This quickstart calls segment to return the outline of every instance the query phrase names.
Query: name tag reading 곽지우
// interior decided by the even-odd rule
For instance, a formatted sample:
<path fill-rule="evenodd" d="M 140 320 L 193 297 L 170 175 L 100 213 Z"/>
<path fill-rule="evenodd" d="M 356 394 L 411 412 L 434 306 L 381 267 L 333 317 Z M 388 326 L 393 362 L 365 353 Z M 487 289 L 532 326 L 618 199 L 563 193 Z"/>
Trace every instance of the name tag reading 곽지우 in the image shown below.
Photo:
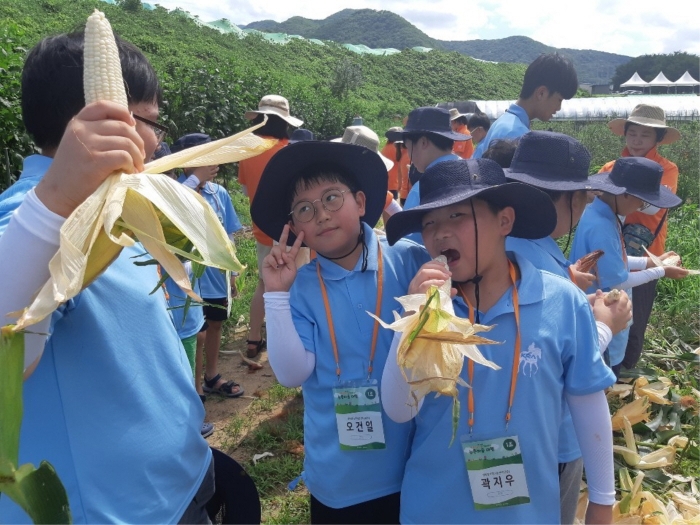
<path fill-rule="evenodd" d="M 522 456 L 517 436 L 511 436 L 480 440 L 470 440 L 468 436 L 463 436 L 461 442 L 466 463 L 471 491 L 476 510 L 481 510 L 525 504 L 530 502 Z"/>
<path fill-rule="evenodd" d="M 334 402 L 340 446 L 341 450 L 373 450 L 386 448 L 382 419 L 382 412 L 378 385 L 376 380 L 370 381 L 346 381 L 339 387 L 333 388 Z"/>

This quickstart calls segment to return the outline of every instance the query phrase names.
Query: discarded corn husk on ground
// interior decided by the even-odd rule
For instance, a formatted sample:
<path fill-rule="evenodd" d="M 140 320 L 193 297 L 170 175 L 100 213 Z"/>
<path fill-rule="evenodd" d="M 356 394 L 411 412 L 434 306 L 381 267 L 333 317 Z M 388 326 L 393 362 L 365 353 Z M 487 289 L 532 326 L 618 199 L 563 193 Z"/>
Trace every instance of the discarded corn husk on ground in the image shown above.
<path fill-rule="evenodd" d="M 499 344 L 496 342 L 474 334 L 489 330 L 493 327 L 473 324 L 468 320 L 455 316 L 450 294 L 451 283 L 448 281 L 442 288 L 431 287 L 426 294 L 407 295 L 397 299 L 409 315 L 402 317 L 394 311 L 395 323 L 388 324 L 368 312 L 386 328 L 402 333 L 397 352 L 397 362 L 407 383 L 411 386 L 413 398 L 416 404 L 430 392 L 453 397 L 454 401 L 453 413 L 455 414 L 453 421 L 455 432 L 459 416 L 459 406 L 457 385 L 468 386 L 460 377 L 465 357 L 479 364 L 498 370 L 499 366 L 485 358 L 475 345 L 480 344 Z"/>
<path fill-rule="evenodd" d="M 626 417 L 633 426 L 636 423 L 648 421 L 650 417 L 649 406 L 649 399 L 646 395 L 634 400 L 634 401 L 623 406 L 612 416 L 612 427 L 613 431 L 619 431 L 624 429 L 624 418 Z"/>
<path fill-rule="evenodd" d="M 49 263 L 50 277 L 30 306 L 22 312 L 14 330 L 20 330 L 43 319 L 64 302 L 75 296 L 105 270 L 116 258 L 122 249 L 140 242 L 176 283 L 193 299 L 201 300 L 192 290 L 189 278 L 178 256 L 224 270 L 240 272 L 243 268 L 235 254 L 235 249 L 214 212 L 205 200 L 195 192 L 161 174 L 174 168 L 203 166 L 235 162 L 260 154 L 274 145 L 277 141 L 258 137 L 251 132 L 261 126 L 264 122 L 235 135 L 185 150 L 147 164 L 142 174 L 112 174 L 71 214 L 61 228 L 59 250 Z M 97 75 L 121 75 L 117 55 L 117 68 L 99 68 L 89 70 L 89 60 L 85 64 L 85 79 L 92 78 L 91 85 L 107 85 L 107 80 L 93 77 Z M 109 99 L 123 105 L 126 100 L 123 79 L 116 83 L 123 93 L 106 96 L 86 90 L 86 103 Z M 96 10 L 88 21 L 109 25 L 103 14 Z"/>

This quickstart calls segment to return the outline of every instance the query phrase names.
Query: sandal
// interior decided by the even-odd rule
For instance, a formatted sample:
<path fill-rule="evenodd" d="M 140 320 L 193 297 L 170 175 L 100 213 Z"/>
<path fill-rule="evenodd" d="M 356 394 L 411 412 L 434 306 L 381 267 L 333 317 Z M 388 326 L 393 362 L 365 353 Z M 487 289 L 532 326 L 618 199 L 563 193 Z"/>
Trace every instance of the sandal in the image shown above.
<path fill-rule="evenodd" d="M 244 391 L 239 384 L 231 380 L 217 385 L 222 379 L 220 374 L 217 374 L 214 378 L 208 379 L 204 377 L 203 391 L 207 393 L 223 395 L 224 397 L 235 398 L 242 396 Z"/>
<path fill-rule="evenodd" d="M 266 348 L 266 340 L 262 338 L 256 341 L 252 340 L 246 340 L 248 347 L 246 353 L 247 358 L 254 358 L 262 351 Z M 255 348 L 250 348 L 252 346 Z"/>

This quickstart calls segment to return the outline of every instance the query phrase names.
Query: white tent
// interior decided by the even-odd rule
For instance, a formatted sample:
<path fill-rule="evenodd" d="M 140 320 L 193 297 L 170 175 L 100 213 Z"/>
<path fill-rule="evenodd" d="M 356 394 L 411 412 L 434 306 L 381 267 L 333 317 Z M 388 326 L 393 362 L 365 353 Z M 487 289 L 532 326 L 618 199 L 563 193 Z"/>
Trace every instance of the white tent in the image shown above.
<path fill-rule="evenodd" d="M 661 71 L 653 80 L 648 83 L 649 87 L 655 86 L 662 87 L 670 87 L 675 84 L 669 80 Z"/>
<path fill-rule="evenodd" d="M 649 84 L 639 76 L 636 71 L 633 76 L 627 81 L 619 85 L 621 88 L 628 87 L 645 87 Z"/>
<path fill-rule="evenodd" d="M 700 83 L 691 76 L 687 70 L 683 76 L 673 83 L 676 86 L 696 86 L 700 85 Z"/>

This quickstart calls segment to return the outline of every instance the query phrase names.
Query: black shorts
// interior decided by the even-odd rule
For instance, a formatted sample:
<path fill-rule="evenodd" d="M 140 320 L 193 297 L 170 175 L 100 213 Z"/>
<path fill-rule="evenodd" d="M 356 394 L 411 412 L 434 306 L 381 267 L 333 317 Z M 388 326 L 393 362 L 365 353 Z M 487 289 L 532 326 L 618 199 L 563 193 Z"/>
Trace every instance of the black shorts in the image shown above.
<path fill-rule="evenodd" d="M 228 317 L 227 311 L 228 301 L 226 297 L 222 298 L 203 298 L 204 302 L 209 304 L 203 305 L 203 313 L 206 321 L 225 321 Z M 216 306 L 209 306 L 211 305 L 218 305 Z"/>
<path fill-rule="evenodd" d="M 199 331 L 199 333 L 206 332 L 206 331 L 208 327 L 209 326 L 207 322 L 205 321 Z"/>

